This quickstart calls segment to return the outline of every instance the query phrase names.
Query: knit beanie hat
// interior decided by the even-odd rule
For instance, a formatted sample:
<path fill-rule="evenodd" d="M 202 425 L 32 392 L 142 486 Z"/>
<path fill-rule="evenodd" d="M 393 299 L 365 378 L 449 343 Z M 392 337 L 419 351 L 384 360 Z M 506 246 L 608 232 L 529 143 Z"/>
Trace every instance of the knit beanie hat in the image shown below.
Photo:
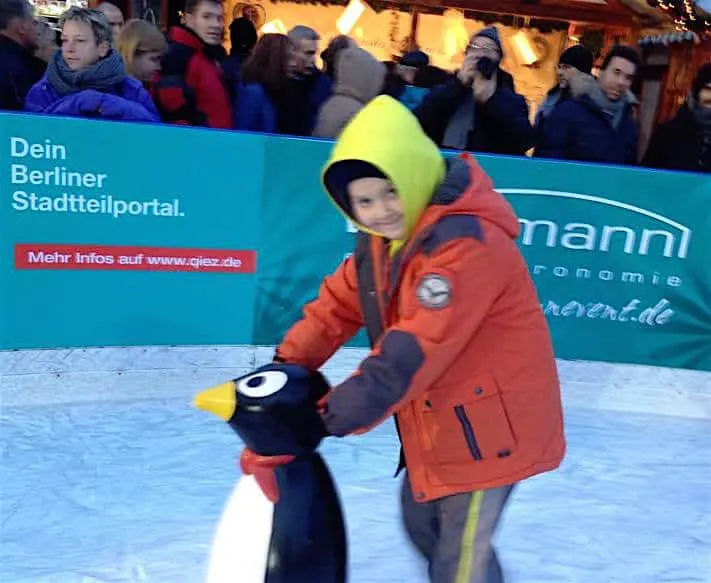
<path fill-rule="evenodd" d="M 594 58 L 592 52 L 582 45 L 578 44 L 570 47 L 564 51 L 559 60 L 559 64 L 569 65 L 570 66 L 585 74 L 590 74 L 592 70 Z"/>
<path fill-rule="evenodd" d="M 706 63 L 700 67 L 694 79 L 692 86 L 692 92 L 694 99 L 698 99 L 699 94 L 701 90 L 708 85 L 711 85 L 711 63 Z"/>
<path fill-rule="evenodd" d="M 352 216 L 352 211 L 348 189 L 348 185 L 353 181 L 359 179 L 372 177 L 386 179 L 386 175 L 372 164 L 361 160 L 350 159 L 337 162 L 330 167 L 326 172 L 324 176 L 324 181 L 326 188 L 335 201 L 349 216 Z"/>
<path fill-rule="evenodd" d="M 247 17 L 241 17 L 232 21 L 229 27 L 231 44 L 232 50 L 239 50 L 245 52 L 250 52 L 257 42 L 258 36 L 255 26 Z"/>
<path fill-rule="evenodd" d="M 429 63 L 429 58 L 427 54 L 419 50 L 415 50 L 409 52 L 402 56 L 400 60 L 399 64 L 403 66 L 416 68 L 419 69 L 426 67 Z"/>
<path fill-rule="evenodd" d="M 477 37 L 487 38 L 495 42 L 498 48 L 499 52 L 503 58 L 503 46 L 499 35 L 497 30 L 495 26 L 491 26 L 483 29 L 478 32 L 471 37 L 470 44 Z"/>

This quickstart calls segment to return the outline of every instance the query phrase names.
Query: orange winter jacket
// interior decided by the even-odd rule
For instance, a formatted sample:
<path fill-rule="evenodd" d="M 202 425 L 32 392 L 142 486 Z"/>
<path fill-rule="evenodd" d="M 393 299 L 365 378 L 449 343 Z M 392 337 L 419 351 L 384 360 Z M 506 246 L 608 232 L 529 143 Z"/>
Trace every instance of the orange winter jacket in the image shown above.
<path fill-rule="evenodd" d="M 327 430 L 336 435 L 365 432 L 394 413 L 415 498 L 423 502 L 452 494 L 507 485 L 560 466 L 565 448 L 560 389 L 548 327 L 526 265 L 515 242 L 520 227 L 514 212 L 473 158 L 465 154 L 445 164 L 435 145 L 424 135 L 408 110 L 390 98 L 380 97 L 360 112 L 342 134 L 324 176 L 328 190 L 328 169 L 341 160 L 361 159 L 375 166 L 392 181 L 409 212 L 415 212 L 407 241 L 389 242 L 374 233 L 360 232 L 356 250 L 323 284 L 317 299 L 305 307 L 304 318 L 289 331 L 277 351 L 277 358 L 317 369 L 365 324 L 374 347 L 357 371 L 329 394 L 324 415 Z M 345 213 L 348 207 L 331 188 L 331 196 Z"/>

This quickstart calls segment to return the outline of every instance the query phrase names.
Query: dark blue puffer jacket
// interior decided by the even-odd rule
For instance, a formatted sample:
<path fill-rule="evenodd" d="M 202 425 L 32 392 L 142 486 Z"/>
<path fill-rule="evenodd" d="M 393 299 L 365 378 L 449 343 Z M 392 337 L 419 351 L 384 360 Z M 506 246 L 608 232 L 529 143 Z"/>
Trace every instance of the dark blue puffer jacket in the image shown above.
<path fill-rule="evenodd" d="M 538 140 L 534 156 L 538 157 L 622 165 L 632 165 L 636 163 L 639 132 L 634 115 L 632 102 L 627 102 L 618 127 L 614 128 L 610 119 L 601 109 L 590 96 L 591 83 L 597 83 L 591 76 L 579 83 L 571 85 L 572 97 L 557 105 L 540 129 Z"/>

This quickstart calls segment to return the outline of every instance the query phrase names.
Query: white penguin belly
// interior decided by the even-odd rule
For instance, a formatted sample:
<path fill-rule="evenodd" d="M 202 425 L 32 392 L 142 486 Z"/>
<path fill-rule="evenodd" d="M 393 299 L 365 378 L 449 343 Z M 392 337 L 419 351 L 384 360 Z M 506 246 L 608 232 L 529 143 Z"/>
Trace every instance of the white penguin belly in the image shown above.
<path fill-rule="evenodd" d="M 274 506 L 265 496 L 253 476 L 242 476 L 236 485 L 224 510 L 213 541 L 206 583 L 264 583 L 265 579 L 272 529 Z"/>

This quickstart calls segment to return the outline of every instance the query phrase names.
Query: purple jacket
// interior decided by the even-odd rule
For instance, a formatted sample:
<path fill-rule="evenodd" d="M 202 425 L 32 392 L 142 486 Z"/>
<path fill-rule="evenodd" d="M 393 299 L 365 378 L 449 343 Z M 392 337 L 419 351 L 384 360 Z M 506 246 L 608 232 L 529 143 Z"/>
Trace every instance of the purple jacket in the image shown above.
<path fill-rule="evenodd" d="M 105 93 L 92 89 L 83 90 L 62 96 L 57 92 L 48 80 L 46 75 L 30 89 L 25 100 L 25 111 L 66 116 L 93 117 L 115 120 L 142 122 L 160 122 L 160 117 L 150 96 L 139 81 L 131 77 L 125 77 L 121 84 L 117 85 L 115 93 Z"/>

